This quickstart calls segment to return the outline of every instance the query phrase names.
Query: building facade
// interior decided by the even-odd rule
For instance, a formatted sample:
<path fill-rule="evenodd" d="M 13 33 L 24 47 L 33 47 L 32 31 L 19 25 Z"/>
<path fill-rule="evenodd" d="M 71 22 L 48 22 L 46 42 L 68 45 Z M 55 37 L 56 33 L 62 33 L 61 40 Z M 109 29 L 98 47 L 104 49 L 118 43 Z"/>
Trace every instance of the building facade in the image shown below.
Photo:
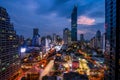
<path fill-rule="evenodd" d="M 33 28 L 33 37 L 36 37 L 34 36 L 39 35 L 39 29 L 37 28 Z"/>
<path fill-rule="evenodd" d="M 99 30 L 96 32 L 95 41 L 95 47 L 96 49 L 100 49 L 101 51 L 102 47 L 102 38 L 101 40 L 102 36 L 101 38 L 101 32 Z"/>
<path fill-rule="evenodd" d="M 38 32 L 39 32 L 39 29 L 38 28 L 34 28 L 33 31 L 33 35 L 32 42 L 32 46 L 40 46 L 41 42 L 41 40 L 40 36 Z"/>
<path fill-rule="evenodd" d="M 22 36 L 21 34 L 19 37 L 19 46 L 23 45 L 25 41 L 24 38 L 23 34 Z"/>
<path fill-rule="evenodd" d="M 66 27 L 63 31 L 63 38 L 64 44 L 70 44 L 71 42 L 71 33 L 69 29 L 67 28 Z"/>
<path fill-rule="evenodd" d="M 105 33 L 103 33 L 101 37 L 102 42 L 101 40 L 102 44 L 102 52 L 104 55 L 105 49 Z"/>
<path fill-rule="evenodd" d="M 97 50 L 102 52 L 103 46 L 103 42 L 101 32 L 99 30 L 95 33 L 97 34 L 90 40 L 90 47 Z"/>
<path fill-rule="evenodd" d="M 77 6 L 74 6 L 71 16 L 71 40 L 73 41 L 77 41 Z"/>
<path fill-rule="evenodd" d="M 32 46 L 32 39 L 31 38 L 27 38 L 25 41 L 25 45 L 28 46 Z"/>
<path fill-rule="evenodd" d="M 118 80 L 120 79 L 119 64 L 120 64 L 119 61 L 120 61 L 119 59 L 120 55 L 119 57 L 120 53 L 119 55 L 120 51 L 120 47 L 119 44 L 120 40 L 120 36 L 119 35 L 117 39 L 116 36 L 120 34 L 120 4 L 119 0 L 105 0 L 105 24 L 106 32 L 105 39 L 106 37 L 105 44 L 105 63 L 107 67 L 107 69 L 105 73 L 105 80 Z"/>
<path fill-rule="evenodd" d="M 84 42 L 85 41 L 84 36 L 84 34 L 80 34 L 80 42 Z"/>
<path fill-rule="evenodd" d="M 56 35 L 57 34 L 53 33 L 52 40 L 52 41 L 55 45 L 56 41 Z"/>
<path fill-rule="evenodd" d="M 5 8 L 1 7 L 0 8 L 0 80 L 10 80 L 8 79 L 14 80 L 14 76 L 18 74 L 18 70 L 20 69 L 20 64 L 18 52 L 18 42 L 19 44 L 18 40 L 18 36 L 17 36 L 12 23 L 10 22 L 10 18 Z"/>
<path fill-rule="evenodd" d="M 89 44 L 92 49 L 96 48 L 95 47 L 95 37 L 94 37 L 90 40 L 90 44 Z"/>

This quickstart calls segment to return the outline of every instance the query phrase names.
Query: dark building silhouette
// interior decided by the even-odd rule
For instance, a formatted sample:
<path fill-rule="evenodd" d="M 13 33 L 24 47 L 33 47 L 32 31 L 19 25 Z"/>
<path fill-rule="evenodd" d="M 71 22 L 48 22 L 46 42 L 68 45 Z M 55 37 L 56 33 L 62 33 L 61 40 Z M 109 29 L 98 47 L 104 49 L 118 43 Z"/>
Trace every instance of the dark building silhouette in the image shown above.
<path fill-rule="evenodd" d="M 28 38 L 25 40 L 25 45 L 27 46 L 31 46 L 32 44 L 32 39 Z"/>
<path fill-rule="evenodd" d="M 101 33 L 99 29 L 96 33 L 96 38 L 100 39 L 101 37 Z"/>
<path fill-rule="evenodd" d="M 16 31 L 14 29 L 13 25 L 10 21 L 10 18 L 5 8 L 1 7 L 0 8 L 0 80 L 7 80 L 11 79 L 9 80 L 14 80 L 14 76 L 18 74 L 19 73 L 17 73 L 20 68 L 20 64 L 18 52 L 18 47 L 19 39 L 17 35 L 16 36 Z"/>
<path fill-rule="evenodd" d="M 25 36 L 21 35 L 19 37 L 19 46 L 23 45 L 24 43 L 24 37 Z"/>
<path fill-rule="evenodd" d="M 77 41 L 77 6 L 74 6 L 71 16 L 71 37 L 72 41 Z"/>
<path fill-rule="evenodd" d="M 107 66 L 108 70 L 106 71 L 105 72 L 105 80 L 120 80 L 120 56 L 119 57 L 120 53 L 120 36 L 119 36 L 116 38 L 117 35 L 120 35 L 120 4 L 119 0 L 105 0 L 105 27 L 106 31 L 105 40 L 106 38 L 105 43 L 105 63 Z"/>
<path fill-rule="evenodd" d="M 38 28 L 34 28 L 33 30 L 33 34 L 32 43 L 33 46 L 40 46 L 41 42 L 39 33 L 39 29 Z"/>
<path fill-rule="evenodd" d="M 83 42 L 85 41 L 84 36 L 84 34 L 80 34 L 80 41 Z"/>
<path fill-rule="evenodd" d="M 95 40 L 95 48 L 97 49 L 101 49 L 102 47 L 102 42 L 101 37 L 102 39 L 101 35 L 101 31 L 99 29 L 96 33 Z"/>
<path fill-rule="evenodd" d="M 37 36 L 38 35 L 39 35 L 38 31 L 39 33 L 39 29 L 38 28 L 34 28 L 33 31 L 33 37 Z"/>
<path fill-rule="evenodd" d="M 70 72 L 68 73 L 64 73 L 63 78 L 63 80 L 89 80 L 87 75 L 86 74 L 82 75 L 76 72 Z"/>
<path fill-rule="evenodd" d="M 57 80 L 57 76 L 43 76 L 42 80 Z"/>

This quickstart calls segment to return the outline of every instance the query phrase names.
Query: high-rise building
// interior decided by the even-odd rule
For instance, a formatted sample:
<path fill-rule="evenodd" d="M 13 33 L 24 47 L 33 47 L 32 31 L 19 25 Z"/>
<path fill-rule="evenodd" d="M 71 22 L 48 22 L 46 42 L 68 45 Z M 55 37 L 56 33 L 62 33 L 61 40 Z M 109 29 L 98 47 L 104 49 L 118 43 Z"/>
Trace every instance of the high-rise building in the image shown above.
<path fill-rule="evenodd" d="M 52 43 L 52 37 L 49 35 L 45 36 L 48 37 L 46 38 L 50 40 L 50 43 Z"/>
<path fill-rule="evenodd" d="M 95 40 L 95 48 L 97 49 L 101 49 L 102 48 L 101 37 L 101 33 L 99 29 L 96 33 Z"/>
<path fill-rule="evenodd" d="M 83 42 L 85 41 L 84 36 L 84 34 L 80 34 L 80 41 Z"/>
<path fill-rule="evenodd" d="M 21 35 L 19 37 L 19 46 L 23 45 L 24 43 L 24 37 L 25 36 Z"/>
<path fill-rule="evenodd" d="M 94 49 L 95 49 L 95 37 L 93 37 L 90 41 L 90 47 Z"/>
<path fill-rule="evenodd" d="M 34 28 L 33 30 L 33 34 L 32 43 L 33 46 L 40 46 L 41 42 L 41 39 L 39 33 L 39 29 L 38 28 Z"/>
<path fill-rule="evenodd" d="M 74 6 L 71 16 L 71 37 L 72 41 L 77 41 L 77 6 Z"/>
<path fill-rule="evenodd" d="M 105 49 L 105 33 L 103 33 L 101 37 L 102 48 L 102 52 L 104 55 Z"/>
<path fill-rule="evenodd" d="M 97 34 L 90 40 L 90 47 L 94 49 L 100 53 L 102 53 L 102 52 L 105 47 L 104 46 L 105 42 L 104 38 L 105 40 L 105 35 L 101 35 L 101 32 L 99 30 L 95 33 Z"/>
<path fill-rule="evenodd" d="M 52 40 L 53 43 L 56 43 L 56 35 L 57 34 L 53 33 Z"/>
<path fill-rule="evenodd" d="M 62 43 L 62 37 L 61 39 L 60 35 L 56 35 L 56 44 L 58 45 Z"/>
<path fill-rule="evenodd" d="M 8 14 L 5 8 L 1 7 L 0 8 L 0 80 L 7 80 L 11 79 L 9 80 L 14 80 L 15 75 L 16 75 L 20 72 L 18 71 L 20 68 L 20 64 L 18 52 L 18 36 L 17 36 L 13 26 L 13 24 L 11 24 L 9 15 Z"/>
<path fill-rule="evenodd" d="M 32 39 L 28 38 L 25 40 L 25 45 L 27 46 L 31 46 L 32 44 Z"/>
<path fill-rule="evenodd" d="M 45 38 L 47 37 L 44 36 L 42 37 L 41 38 L 41 45 L 44 46 L 45 46 Z"/>
<path fill-rule="evenodd" d="M 68 44 L 71 43 L 71 33 L 69 29 L 67 28 L 66 27 L 63 31 L 63 36 L 64 44 Z"/>
<path fill-rule="evenodd" d="M 119 46 L 120 40 L 120 36 L 117 37 L 119 38 L 116 38 L 116 34 L 119 35 L 120 35 L 120 4 L 119 0 L 105 0 L 105 22 L 106 34 L 105 39 L 106 37 L 105 44 L 105 63 L 107 67 L 108 70 L 106 70 L 105 75 L 105 80 L 120 80 L 120 64 L 119 66 L 120 62 L 119 62 L 120 60 L 120 44 Z"/>
<path fill-rule="evenodd" d="M 39 33 L 39 29 L 38 28 L 34 28 L 33 31 L 33 37 L 37 36 L 38 35 L 39 35 L 38 31 Z"/>

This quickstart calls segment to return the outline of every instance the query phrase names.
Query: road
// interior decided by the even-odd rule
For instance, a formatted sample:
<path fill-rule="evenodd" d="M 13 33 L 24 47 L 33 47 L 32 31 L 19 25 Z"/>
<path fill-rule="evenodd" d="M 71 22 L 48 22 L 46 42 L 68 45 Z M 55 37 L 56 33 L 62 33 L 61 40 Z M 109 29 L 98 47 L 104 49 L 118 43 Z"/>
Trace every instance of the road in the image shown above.
<path fill-rule="evenodd" d="M 53 67 L 54 65 L 54 60 L 51 60 L 45 68 L 40 75 L 39 80 L 42 80 L 42 77 L 48 74 Z"/>

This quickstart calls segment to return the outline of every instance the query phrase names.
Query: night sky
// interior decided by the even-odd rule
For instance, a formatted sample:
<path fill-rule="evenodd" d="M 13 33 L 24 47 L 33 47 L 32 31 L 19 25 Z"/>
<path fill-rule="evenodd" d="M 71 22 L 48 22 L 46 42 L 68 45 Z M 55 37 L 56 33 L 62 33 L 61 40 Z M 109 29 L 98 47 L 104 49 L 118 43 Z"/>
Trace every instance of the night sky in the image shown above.
<path fill-rule="evenodd" d="M 63 35 L 63 29 L 65 28 L 69 28 L 71 31 L 71 15 L 74 5 L 77 5 L 78 7 L 78 40 L 79 38 L 79 34 L 83 33 L 84 35 L 85 33 L 85 39 L 89 39 L 93 37 L 96 33 L 97 30 L 100 30 L 103 34 L 104 30 L 105 8 L 105 4 L 104 0 L 0 0 L 0 6 L 1 6 L 7 9 L 8 14 L 10 15 L 11 21 L 14 25 L 16 31 L 18 35 L 22 35 L 26 37 L 26 38 L 30 37 L 32 38 L 33 27 L 34 28 L 39 28 L 39 33 L 41 36 L 48 35 L 52 35 L 52 33 L 55 33 L 61 36 Z"/>

